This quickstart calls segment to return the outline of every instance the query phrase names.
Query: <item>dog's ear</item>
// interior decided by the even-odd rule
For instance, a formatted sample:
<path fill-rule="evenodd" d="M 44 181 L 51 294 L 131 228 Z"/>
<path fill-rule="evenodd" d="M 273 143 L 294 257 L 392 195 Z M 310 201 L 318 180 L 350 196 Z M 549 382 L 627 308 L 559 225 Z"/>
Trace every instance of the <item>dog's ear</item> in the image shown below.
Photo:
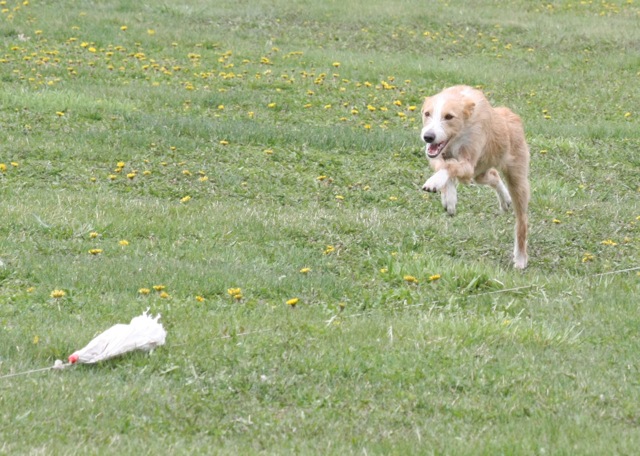
<path fill-rule="evenodd" d="M 475 107 L 475 103 L 471 100 L 466 100 L 464 105 L 463 114 L 465 119 L 467 119 L 471 116 L 473 112 Z"/>

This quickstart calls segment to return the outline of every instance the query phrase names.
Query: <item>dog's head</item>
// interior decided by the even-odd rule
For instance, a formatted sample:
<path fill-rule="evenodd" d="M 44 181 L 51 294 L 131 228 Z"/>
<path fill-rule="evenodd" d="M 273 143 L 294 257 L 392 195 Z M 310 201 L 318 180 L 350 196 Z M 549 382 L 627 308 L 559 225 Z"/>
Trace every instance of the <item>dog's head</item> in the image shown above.
<path fill-rule="evenodd" d="M 465 93 L 465 89 L 455 87 L 443 91 L 425 99 L 422 110 L 423 127 L 421 131 L 421 138 L 426 144 L 426 156 L 431 159 L 438 157 L 449 144 L 453 142 L 462 130 L 473 112 L 475 105 L 474 101 Z"/>

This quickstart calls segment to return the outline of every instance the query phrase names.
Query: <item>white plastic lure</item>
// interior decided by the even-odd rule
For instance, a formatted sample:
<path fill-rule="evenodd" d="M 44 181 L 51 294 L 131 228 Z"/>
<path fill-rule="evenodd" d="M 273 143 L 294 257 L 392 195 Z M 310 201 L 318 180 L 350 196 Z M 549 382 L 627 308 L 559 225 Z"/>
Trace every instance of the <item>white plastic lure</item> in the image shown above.
<path fill-rule="evenodd" d="M 135 350 L 148 351 L 165 344 L 166 332 L 159 320 L 161 316 L 159 313 L 156 317 L 149 316 L 148 309 L 141 315 L 133 318 L 129 324 L 116 324 L 96 337 L 83 348 L 71 354 L 68 358 L 69 364 L 84 363 L 96 363 Z"/>

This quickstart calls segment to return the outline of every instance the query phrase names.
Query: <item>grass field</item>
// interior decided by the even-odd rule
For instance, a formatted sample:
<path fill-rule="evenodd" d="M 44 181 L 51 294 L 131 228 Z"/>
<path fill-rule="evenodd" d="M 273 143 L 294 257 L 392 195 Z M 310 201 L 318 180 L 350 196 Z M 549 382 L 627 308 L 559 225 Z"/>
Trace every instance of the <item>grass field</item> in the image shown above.
<path fill-rule="evenodd" d="M 636 1 L 323 1 L 96 1 L 2 0 L 0 11 L 0 454 L 635 454 L 640 444 L 640 274 L 640 4 Z M 512 269 L 513 214 L 499 214 L 495 194 L 485 187 L 460 187 L 458 215 L 447 217 L 437 197 L 419 191 L 429 172 L 419 137 L 421 99 L 459 82 L 482 88 L 494 104 L 509 106 L 522 117 L 531 149 L 530 262 L 524 273 Z M 166 345 L 149 354 L 134 353 L 96 365 L 25 373 L 54 365 L 113 324 L 126 322 L 146 309 L 160 314 L 168 333 Z"/>

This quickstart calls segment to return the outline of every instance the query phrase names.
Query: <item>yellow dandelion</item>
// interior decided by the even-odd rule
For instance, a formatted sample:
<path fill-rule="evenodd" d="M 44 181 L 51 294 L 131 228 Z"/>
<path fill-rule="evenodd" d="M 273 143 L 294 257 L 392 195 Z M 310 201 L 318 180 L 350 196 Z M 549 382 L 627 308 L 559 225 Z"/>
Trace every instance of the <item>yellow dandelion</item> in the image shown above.
<path fill-rule="evenodd" d="M 154 29 L 148 29 L 147 32 L 148 35 L 155 35 L 155 33 L 156 33 Z"/>
<path fill-rule="evenodd" d="M 396 201 L 399 199 L 395 196 L 390 196 L 389 199 L 391 201 Z"/>
<path fill-rule="evenodd" d="M 11 166 L 15 167 L 19 167 L 19 163 L 17 162 L 11 162 L 11 164 L 10 162 Z"/>
<path fill-rule="evenodd" d="M 129 245 L 129 241 L 123 239 L 119 241 L 119 245 L 124 247 Z"/>
<path fill-rule="evenodd" d="M 594 260 L 595 258 L 596 257 L 592 254 L 588 252 L 586 252 L 583 254 L 582 261 L 584 263 L 589 262 Z"/>
<path fill-rule="evenodd" d="M 616 246 L 617 244 L 616 242 L 610 239 L 609 239 L 601 241 L 601 244 L 607 246 Z"/>
<path fill-rule="evenodd" d="M 63 298 L 66 294 L 66 292 L 62 290 L 58 289 L 54 289 L 50 294 L 51 298 L 58 299 Z"/>
<path fill-rule="evenodd" d="M 286 304 L 292 307 L 295 307 L 299 301 L 299 298 L 293 298 L 286 301 Z"/>
<path fill-rule="evenodd" d="M 29 293 L 33 293 L 36 289 L 36 288 L 32 286 L 32 287 L 27 288 L 26 292 Z"/>
<path fill-rule="evenodd" d="M 121 31 L 125 31 L 129 28 L 125 25 L 122 25 L 120 28 Z"/>
<path fill-rule="evenodd" d="M 413 283 L 417 284 L 418 283 L 418 279 L 416 277 L 409 275 L 405 275 L 402 279 L 408 283 Z"/>
<path fill-rule="evenodd" d="M 65 113 L 61 111 L 57 111 L 56 114 L 58 117 L 62 117 L 66 114 Z"/>
<path fill-rule="evenodd" d="M 199 295 L 198 295 L 194 297 L 197 302 L 204 302 L 205 300 L 205 298 Z"/>
<path fill-rule="evenodd" d="M 327 176 L 323 175 L 322 175 L 315 178 L 319 181 L 323 181 L 327 179 Z"/>
<path fill-rule="evenodd" d="M 332 245 L 327 245 L 324 251 L 324 254 L 327 255 L 328 255 L 334 252 L 335 251 L 335 247 L 331 246 Z"/>
<path fill-rule="evenodd" d="M 439 274 L 433 274 L 435 275 L 431 275 L 428 280 L 431 282 L 439 280 L 441 277 L 441 275 Z"/>
<path fill-rule="evenodd" d="M 131 180 L 135 178 L 137 174 L 134 172 L 132 172 L 127 174 L 127 178 Z"/>
<path fill-rule="evenodd" d="M 228 290 L 227 288 L 227 293 L 233 298 L 239 301 L 240 300 L 244 297 L 243 296 L 241 288 L 229 288 Z"/>
<path fill-rule="evenodd" d="M 388 272 L 388 268 L 381 268 L 380 271 L 380 273 L 384 274 Z"/>
<path fill-rule="evenodd" d="M 93 239 L 97 238 L 99 235 L 100 234 L 94 231 L 92 232 L 90 232 L 89 235 L 90 238 Z"/>
<path fill-rule="evenodd" d="M 311 272 L 311 268 L 307 267 L 301 268 L 299 272 L 303 274 L 309 274 L 307 273 Z"/>
<path fill-rule="evenodd" d="M 221 140 L 220 142 L 219 140 L 219 144 L 225 146 L 229 145 L 229 141 L 225 140 Z"/>
<path fill-rule="evenodd" d="M 95 249 L 90 249 L 88 252 L 92 255 L 98 255 L 102 253 L 104 251 L 101 249 L 97 249 L 97 248 Z"/>
<path fill-rule="evenodd" d="M 558 219 L 555 218 L 551 221 L 555 224 L 559 224 L 562 222 Z"/>
<path fill-rule="evenodd" d="M 152 291 L 148 288 L 140 288 L 138 291 L 138 293 L 142 295 L 146 295 L 150 294 L 150 291 Z"/>
<path fill-rule="evenodd" d="M 199 180 L 200 182 L 204 182 L 208 181 L 209 178 L 206 176 L 201 176 L 200 178 L 199 176 Z"/>
<path fill-rule="evenodd" d="M 272 108 L 271 109 L 276 107 L 276 103 L 272 102 L 273 103 L 269 103 L 267 106 L 268 108 Z"/>
<path fill-rule="evenodd" d="M 159 296 L 161 297 L 159 298 L 165 299 L 169 299 L 170 297 L 170 296 L 166 291 L 162 291 Z"/>
<path fill-rule="evenodd" d="M 336 199 L 340 201 L 344 200 L 346 198 L 342 195 L 336 195 L 335 198 Z"/>
<path fill-rule="evenodd" d="M 36 345 L 39 343 L 39 336 L 35 335 L 37 336 L 34 336 L 33 340 L 33 344 Z"/>
<path fill-rule="evenodd" d="M 340 67 L 341 63 L 340 65 L 340 62 L 336 62 L 338 61 L 334 62 L 333 61 L 332 66 L 336 68 Z"/>
<path fill-rule="evenodd" d="M 0 163 L 0 172 L 6 172 L 7 168 L 6 164 L 2 163 Z"/>
<path fill-rule="evenodd" d="M 109 180 L 115 180 L 117 177 L 117 175 L 113 174 L 111 174 L 108 176 Z"/>
<path fill-rule="evenodd" d="M 191 196 L 187 195 L 180 199 L 181 204 L 182 203 L 186 203 L 191 200 Z"/>
<path fill-rule="evenodd" d="M 166 286 L 164 285 L 154 285 L 153 288 L 156 291 L 161 291 L 166 289 Z"/>

